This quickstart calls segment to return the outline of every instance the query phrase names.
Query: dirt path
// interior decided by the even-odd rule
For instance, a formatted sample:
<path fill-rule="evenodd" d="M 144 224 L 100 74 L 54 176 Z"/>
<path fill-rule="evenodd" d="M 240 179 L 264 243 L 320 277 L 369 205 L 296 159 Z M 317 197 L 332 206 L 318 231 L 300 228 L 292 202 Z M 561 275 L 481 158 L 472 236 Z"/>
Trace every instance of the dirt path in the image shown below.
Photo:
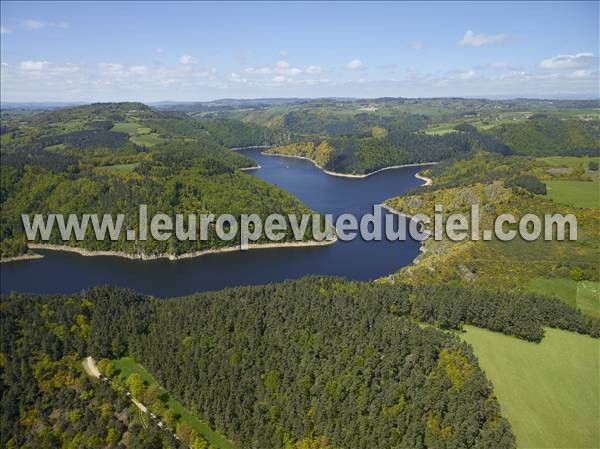
<path fill-rule="evenodd" d="M 84 369 L 87 374 L 91 376 L 99 379 L 101 377 L 101 373 L 97 367 L 94 359 L 90 355 L 83 360 L 82 364 Z M 148 408 L 132 397 L 129 397 L 133 403 L 140 411 L 144 413 L 148 413 Z"/>
<path fill-rule="evenodd" d="M 82 364 L 84 369 L 87 374 L 91 376 L 96 378 L 100 378 L 101 374 L 97 367 L 94 359 L 90 356 L 88 356 L 83 360 Z"/>

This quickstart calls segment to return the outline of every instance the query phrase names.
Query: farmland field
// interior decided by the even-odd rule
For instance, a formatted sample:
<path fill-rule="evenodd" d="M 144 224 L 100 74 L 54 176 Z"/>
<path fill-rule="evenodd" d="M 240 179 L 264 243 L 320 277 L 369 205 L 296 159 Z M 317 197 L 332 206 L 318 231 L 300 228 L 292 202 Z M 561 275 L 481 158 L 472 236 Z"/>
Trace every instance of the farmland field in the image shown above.
<path fill-rule="evenodd" d="M 138 123 L 126 122 L 119 122 L 114 124 L 114 125 L 111 129 L 112 131 L 123 132 L 133 135 L 137 134 L 137 131 L 140 126 Z"/>
<path fill-rule="evenodd" d="M 590 162 L 595 162 L 600 165 L 600 157 L 596 156 L 583 156 L 579 157 L 565 156 L 551 156 L 549 157 L 542 157 L 537 159 L 553 167 L 567 167 L 576 170 L 580 173 L 583 173 L 583 179 L 590 179 L 594 181 L 600 181 L 600 170 L 593 171 L 588 168 Z"/>
<path fill-rule="evenodd" d="M 98 170 L 114 171 L 121 172 L 130 172 L 134 170 L 138 165 L 139 167 L 139 162 L 135 162 L 137 163 L 122 164 L 110 165 L 105 166 L 97 167 Z"/>
<path fill-rule="evenodd" d="M 534 279 L 527 285 L 527 289 L 533 292 L 548 296 L 557 297 L 569 304 L 580 308 L 583 312 L 593 316 L 600 316 L 600 282 L 596 281 L 576 281 L 571 279 L 539 277 Z"/>
<path fill-rule="evenodd" d="M 546 448 L 597 448 L 600 444 L 600 382 L 599 376 L 600 340 L 570 332 L 547 328 L 542 342 L 537 344 L 471 326 L 465 326 L 466 332 L 460 336 L 472 345 L 482 368 L 493 384 L 504 416 L 510 421 L 517 439 L 517 447 L 521 449 Z"/>
<path fill-rule="evenodd" d="M 587 168 L 589 162 L 594 161 L 600 164 L 600 157 L 596 156 L 583 156 L 579 157 L 569 156 L 551 156 L 547 157 L 542 157 L 538 159 L 550 165 L 557 166 L 564 166 L 574 168 Z"/>
<path fill-rule="evenodd" d="M 600 183 L 596 182 L 580 181 L 561 181 L 546 181 L 547 187 L 547 193 L 550 198 L 558 203 L 581 208 L 595 208 L 600 207 Z"/>
<path fill-rule="evenodd" d="M 141 146 L 151 147 L 160 143 L 164 141 L 157 133 L 152 133 L 148 134 L 144 134 L 130 137 L 131 142 Z"/>

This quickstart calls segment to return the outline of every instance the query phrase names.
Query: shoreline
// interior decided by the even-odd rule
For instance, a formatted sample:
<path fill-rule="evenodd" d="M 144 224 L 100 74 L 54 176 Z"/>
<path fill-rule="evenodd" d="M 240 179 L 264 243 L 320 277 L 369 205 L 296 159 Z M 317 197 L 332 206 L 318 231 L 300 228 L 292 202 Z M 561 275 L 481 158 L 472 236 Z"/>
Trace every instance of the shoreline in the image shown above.
<path fill-rule="evenodd" d="M 429 230 L 427 237 L 419 242 L 419 249 L 420 253 L 409 265 L 418 263 L 421 256 L 427 252 L 424 243 L 431 236 L 432 232 Z M 406 217 L 412 220 L 412 215 L 408 214 L 398 211 L 384 202 L 379 205 L 384 209 L 393 214 Z M 423 187 L 431 186 L 433 183 L 433 179 L 423 176 L 416 172 L 415 178 L 424 181 Z"/>
<path fill-rule="evenodd" d="M 339 239 L 335 234 L 333 239 L 319 241 L 313 240 L 302 242 L 293 242 L 248 244 L 246 249 L 242 250 L 239 245 L 214 249 L 209 249 L 176 255 L 163 253 L 154 255 L 128 253 L 121 251 L 99 250 L 89 250 L 79 247 L 64 245 L 37 243 L 28 243 L 28 249 L 33 250 L 37 249 L 55 251 L 71 252 L 86 257 L 104 256 L 125 258 L 131 260 L 149 261 L 163 259 L 175 261 L 208 255 L 256 249 L 266 249 L 326 246 L 336 243 Z M 340 173 L 327 170 L 322 167 L 313 160 L 309 158 L 301 156 L 278 154 L 269 154 L 261 151 L 262 155 L 303 159 L 308 161 L 327 174 L 333 176 L 359 179 L 363 179 L 380 172 L 393 169 L 435 165 L 439 162 L 417 163 L 385 167 L 366 174 L 357 175 Z M 44 258 L 44 255 L 31 252 L 22 255 L 5 258 L 0 258 L 0 263 L 6 263 Z M 425 182 L 422 186 L 429 186 L 433 183 L 432 179 L 421 175 L 417 172 L 414 177 Z M 379 204 L 387 211 L 401 216 L 411 217 L 396 210 L 384 203 Z M 262 168 L 259 164 L 251 167 L 241 167 L 240 171 L 256 170 Z M 253 147 L 232 148 L 233 151 L 254 148 L 271 148 L 271 146 L 251 146 Z M 424 252 L 422 242 L 419 251 Z"/>
<path fill-rule="evenodd" d="M 318 241 L 314 240 L 299 242 L 268 243 L 248 244 L 246 249 L 242 250 L 240 245 L 214 249 L 209 249 L 176 255 L 163 253 L 154 255 L 140 254 L 132 254 L 121 251 L 97 250 L 88 250 L 83 248 L 64 245 L 32 243 L 28 244 L 28 249 L 36 249 L 69 252 L 78 254 L 85 257 L 93 257 L 102 256 L 119 257 L 134 260 L 149 261 L 163 259 L 167 259 L 174 261 L 198 257 L 206 255 L 226 253 L 230 252 L 262 249 L 291 248 L 326 246 L 332 245 L 339 240 L 336 234 L 333 239 Z M 2 259 L 3 263 L 14 262 L 12 261 L 44 258 L 44 255 L 34 253 L 10 258 Z"/>
<path fill-rule="evenodd" d="M 418 263 L 418 258 L 423 254 L 427 252 L 426 248 L 424 246 L 424 242 L 432 235 L 432 231 L 426 231 L 427 237 L 422 240 L 419 240 L 419 248 L 420 254 L 409 264 L 405 266 Z M 384 203 L 379 204 L 382 208 L 389 212 L 398 216 L 405 217 L 412 221 L 413 219 L 412 215 L 401 212 L 395 209 L 388 205 Z"/>
<path fill-rule="evenodd" d="M 21 261 L 39 259 L 44 257 L 43 255 L 35 253 L 29 253 L 17 256 L 13 256 L 4 258 L 0 258 L 0 263 L 5 263 Z"/>
<path fill-rule="evenodd" d="M 272 148 L 276 146 L 272 145 L 254 145 L 256 146 L 239 147 L 229 148 L 230 150 L 235 151 L 240 151 L 248 149 L 257 149 Z"/>
<path fill-rule="evenodd" d="M 238 169 L 241 171 L 246 171 L 257 170 L 263 168 L 259 165 L 255 165 L 257 166 L 246 167 L 242 167 Z"/>
<path fill-rule="evenodd" d="M 317 162 L 310 158 L 302 156 L 261 152 L 262 155 L 301 159 L 309 161 L 314 165 L 325 173 L 332 176 L 350 178 L 359 179 L 363 179 L 381 172 L 388 170 L 403 168 L 436 165 L 440 162 L 411 163 L 386 167 L 364 174 L 347 174 L 328 170 L 319 165 Z M 424 180 L 426 183 L 429 178 L 421 177 L 414 175 L 419 179 Z"/>
<path fill-rule="evenodd" d="M 415 175 L 415 178 L 424 181 L 423 187 L 427 186 L 431 186 L 433 184 L 433 180 L 431 178 L 423 176 L 418 171 Z"/>

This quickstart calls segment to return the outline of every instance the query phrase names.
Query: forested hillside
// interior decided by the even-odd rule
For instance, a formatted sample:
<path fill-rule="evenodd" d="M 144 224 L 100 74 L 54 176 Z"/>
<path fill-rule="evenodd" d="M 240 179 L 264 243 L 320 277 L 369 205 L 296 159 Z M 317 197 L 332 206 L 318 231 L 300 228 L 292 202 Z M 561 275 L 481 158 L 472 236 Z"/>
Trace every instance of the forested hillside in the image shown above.
<path fill-rule="evenodd" d="M 561 120 L 542 116 L 538 118 L 534 117 L 519 123 L 501 125 L 490 129 L 489 133 L 497 138 L 513 150 L 517 154 L 535 156 L 541 156 L 560 155 L 564 156 L 573 155 L 600 155 L 600 126 L 597 121 L 593 122 L 581 122 L 570 120 Z"/>
<path fill-rule="evenodd" d="M 583 294 L 584 285 L 599 285 L 600 271 L 597 263 L 599 255 L 597 243 L 600 238 L 599 187 L 597 171 L 589 169 L 589 163 L 578 158 L 538 158 L 493 155 L 481 152 L 472 158 L 445 162 L 426 172 L 433 180 L 433 186 L 419 188 L 402 196 L 390 199 L 386 203 L 397 211 L 413 215 L 417 213 L 432 214 L 435 204 L 443 205 L 444 218 L 455 212 L 470 217 L 472 204 L 479 205 L 481 229 L 493 230 L 495 218 L 502 213 L 512 213 L 518 221 L 527 212 L 543 217 L 547 214 L 575 214 L 577 221 L 577 240 L 571 241 L 544 240 L 543 236 L 534 241 L 526 241 L 519 237 L 507 242 L 491 239 L 452 241 L 445 237 L 441 240 L 428 239 L 424 243 L 424 251 L 413 264 L 388 278 L 423 285 L 457 283 L 468 285 L 486 286 L 493 285 L 507 289 L 515 288 L 538 291 L 540 284 L 549 285 L 545 292 L 551 296 L 560 296 L 568 303 L 597 317 L 600 311 L 597 294 Z M 558 286 L 570 282 L 581 287 L 581 295 L 561 295 Z M 580 195 L 570 193 L 575 188 L 579 189 Z"/>
<path fill-rule="evenodd" d="M 3 257 L 24 254 L 27 250 L 20 214 L 51 213 L 75 214 L 96 213 L 126 214 L 124 229 L 138 229 L 138 205 L 147 203 L 149 215 L 160 212 L 173 216 L 177 213 L 216 214 L 230 213 L 235 215 L 257 213 L 263 217 L 271 213 L 298 214 L 308 211 L 300 202 L 287 193 L 256 178 L 240 172 L 239 168 L 253 166 L 255 162 L 226 147 L 263 143 L 269 133 L 262 128 L 231 120 L 220 122 L 205 120 L 201 122 L 180 114 L 164 114 L 137 103 L 86 105 L 33 115 L 18 121 L 9 121 L 2 135 L 0 199 L 2 203 L 0 228 Z M 209 241 L 159 241 L 150 237 L 145 241 L 127 241 L 124 231 L 118 241 L 92 239 L 91 225 L 85 240 L 63 243 L 89 250 L 108 250 L 148 256 L 163 254 L 173 255 L 233 245 L 237 242 L 224 242 L 216 238 L 214 227 L 209 230 Z M 49 243 L 63 244 L 56 228 Z"/>
<path fill-rule="evenodd" d="M 470 348 L 452 334 L 416 324 L 416 320 L 455 330 L 468 323 L 538 342 L 543 336 L 543 325 L 600 336 L 600 320 L 586 317 L 561 302 L 531 295 L 459 288 L 416 288 L 408 286 L 350 282 L 335 278 L 313 277 L 281 284 L 231 289 L 172 300 L 154 300 L 123 289 L 104 287 L 65 297 L 40 297 L 14 294 L 2 297 L 1 317 L 2 331 L 0 376 L 3 384 L 2 439 L 12 447 L 45 447 L 65 441 L 85 449 L 120 443 L 129 447 L 174 447 L 166 433 L 141 428 L 129 411 L 120 392 L 85 379 L 79 362 L 85 356 L 114 359 L 130 355 L 149 370 L 173 397 L 240 447 L 281 448 L 426 448 L 510 448 L 515 446 L 508 422 L 502 417 L 491 386 L 479 368 Z M 165 410 L 156 404 L 147 402 L 152 410 Z"/>
<path fill-rule="evenodd" d="M 2 257 L 24 254 L 27 250 L 20 219 L 20 213 L 41 213 L 126 212 L 129 218 L 128 226 L 137 223 L 135 209 L 140 203 L 165 213 L 205 212 L 214 213 L 272 212 L 293 213 L 304 209 L 300 203 L 278 189 L 241 173 L 235 169 L 253 165 L 252 161 L 226 148 L 260 145 L 280 145 L 267 153 L 308 157 L 325 169 L 340 173 L 363 174 L 390 166 L 467 158 L 479 150 L 507 155 L 598 154 L 599 131 L 590 102 L 550 102 L 523 100 L 508 102 L 456 99 L 386 99 L 349 101 L 333 100 L 218 103 L 189 112 L 162 112 L 139 103 L 108 103 L 57 109 L 49 112 L 9 115 L 3 120 L 1 140 L 0 199 L 2 206 L 0 221 Z M 221 243 L 212 238 L 205 244 L 173 242 L 95 241 L 67 242 L 91 250 L 106 250 L 151 256 L 158 254 L 174 255 L 219 247 Z M 59 238 L 55 234 L 50 241 L 57 243 Z M 212 192 L 200 197 L 200 191 Z"/>
<path fill-rule="evenodd" d="M 471 134 L 457 132 L 439 136 L 420 134 L 396 130 L 384 132 L 380 137 L 337 137 L 277 147 L 267 150 L 266 153 L 306 157 L 313 160 L 324 169 L 341 173 L 364 174 L 386 167 L 407 164 L 434 162 L 460 156 L 464 156 L 476 148 L 495 150 L 496 146 L 489 145 L 484 148 L 486 141 L 473 139 L 473 135 L 479 134 L 475 131 Z M 491 138 L 487 140 L 496 142 Z"/>
<path fill-rule="evenodd" d="M 600 135 L 597 123 L 597 111 L 591 112 L 589 102 L 576 102 L 553 105 L 525 101 L 503 102 L 470 101 L 461 99 L 427 100 L 378 99 L 370 102 L 315 102 L 298 106 L 264 108 L 259 111 L 245 112 L 241 116 L 245 121 L 262 123 L 279 135 L 278 142 L 285 143 L 285 135 L 292 143 L 271 149 L 267 153 L 308 157 L 326 170 L 350 174 L 362 174 L 390 166 L 414 163 L 435 162 L 466 156 L 471 152 L 480 150 L 507 155 L 598 155 L 600 151 Z M 581 114 L 574 116 L 571 111 L 581 107 Z"/>
<path fill-rule="evenodd" d="M 142 422 L 123 391 L 114 390 L 104 383 L 92 381 L 82 370 L 81 360 L 87 354 L 94 304 L 84 295 L 69 298 L 57 297 L 2 297 L 0 316 L 0 386 L 2 390 L 1 410 L 0 445 L 4 448 L 36 449 L 65 447 L 87 449 L 117 447 L 159 449 L 184 449 L 182 445 L 169 434 Z"/>

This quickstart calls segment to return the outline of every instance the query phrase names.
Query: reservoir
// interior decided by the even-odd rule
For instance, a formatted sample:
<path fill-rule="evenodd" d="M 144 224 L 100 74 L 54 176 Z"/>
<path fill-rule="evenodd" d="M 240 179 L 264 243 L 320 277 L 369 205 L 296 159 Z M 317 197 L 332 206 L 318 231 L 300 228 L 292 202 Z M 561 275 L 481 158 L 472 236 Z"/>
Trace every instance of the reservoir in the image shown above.
<path fill-rule="evenodd" d="M 148 261 L 133 260 L 112 256 L 85 257 L 74 253 L 48 250 L 35 250 L 45 258 L 5 263 L 1 265 L 1 293 L 13 291 L 50 294 L 77 292 L 93 286 L 107 284 L 128 287 L 137 291 L 159 297 L 180 296 L 197 292 L 253 284 L 262 284 L 296 278 L 311 274 L 337 275 L 356 280 L 370 280 L 389 274 L 412 262 L 419 252 L 419 243 L 413 240 L 391 242 L 385 239 L 367 242 L 358 237 L 350 242 L 339 241 L 329 246 L 263 249 L 214 254 L 175 261 L 164 259 Z M 359 220 L 362 215 L 373 212 L 373 206 L 423 184 L 413 176 L 423 167 L 408 167 L 389 170 L 361 179 L 337 177 L 326 174 L 307 160 L 262 155 L 260 149 L 249 149 L 242 152 L 254 160 L 262 168 L 246 172 L 281 188 L 296 196 L 310 209 L 336 217 L 344 213 L 352 213 Z"/>

